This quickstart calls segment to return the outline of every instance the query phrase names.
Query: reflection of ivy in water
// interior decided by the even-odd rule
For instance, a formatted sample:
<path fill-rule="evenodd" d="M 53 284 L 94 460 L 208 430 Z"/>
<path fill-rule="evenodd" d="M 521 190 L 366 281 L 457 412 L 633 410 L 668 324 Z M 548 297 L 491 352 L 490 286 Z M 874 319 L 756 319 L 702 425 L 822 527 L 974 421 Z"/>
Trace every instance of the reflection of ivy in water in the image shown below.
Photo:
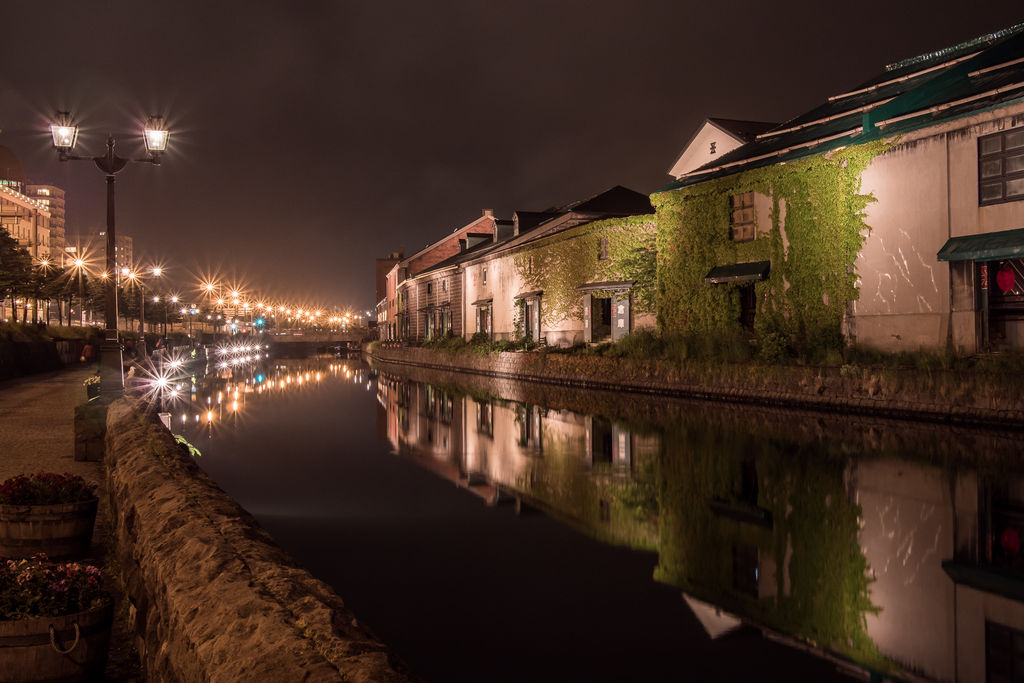
<path fill-rule="evenodd" d="M 844 487 L 845 459 L 838 457 L 803 457 L 787 443 L 699 427 L 692 429 L 681 427 L 664 437 L 660 467 L 662 503 L 660 560 L 655 578 L 680 587 L 704 599 L 777 629 L 806 639 L 822 647 L 845 654 L 871 667 L 890 668 L 867 634 L 866 615 L 880 610 L 870 602 L 867 564 L 858 544 L 860 507 L 852 502 Z M 729 452 L 755 456 L 758 489 L 757 506 L 770 511 L 774 520 L 771 529 L 717 515 L 708 507 L 711 499 L 739 500 L 743 466 L 738 457 L 728 457 Z M 761 599 L 733 588 L 733 546 L 756 547 L 765 567 L 775 564 L 774 583 L 759 588 Z M 761 583 L 772 580 L 769 571 L 761 574 Z"/>
<path fill-rule="evenodd" d="M 585 466 L 584 431 L 581 421 L 576 438 L 567 438 L 564 429 L 550 429 L 546 420 L 543 432 L 543 459 L 536 462 L 529 480 L 516 482 L 517 487 L 556 518 L 603 542 L 648 550 L 657 550 L 657 513 L 656 500 L 652 500 L 654 464 L 652 459 L 635 454 L 636 466 L 631 474 L 616 475 L 609 464 L 595 464 L 589 472 Z M 608 505 L 608 521 L 601 520 L 601 501 Z"/>

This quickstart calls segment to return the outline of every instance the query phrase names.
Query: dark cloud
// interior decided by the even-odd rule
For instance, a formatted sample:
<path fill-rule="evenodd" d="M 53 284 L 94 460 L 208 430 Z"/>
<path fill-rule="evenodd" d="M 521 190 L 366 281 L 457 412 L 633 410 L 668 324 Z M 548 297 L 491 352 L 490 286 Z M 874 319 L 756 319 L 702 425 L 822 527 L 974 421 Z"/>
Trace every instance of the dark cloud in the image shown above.
<path fill-rule="evenodd" d="M 118 180 L 118 229 L 134 236 L 140 254 L 161 257 L 185 271 L 217 266 L 265 289 L 317 296 L 365 308 L 373 302 L 373 259 L 402 246 L 411 251 L 474 218 L 481 208 L 535 210 L 587 196 L 617 183 L 648 192 L 667 182 L 667 168 L 705 115 L 783 121 L 876 73 L 884 64 L 1024 20 L 1017 3 L 990 3 L 966 13 L 961 4 L 915 1 L 887 4 L 884 15 L 826 3 L 673 2 L 361 2 L 143 3 L 113 0 L 105 2 L 5 2 L 0 50 L 0 143 L 16 150 L 31 177 L 69 189 L 69 227 L 88 229 L 104 223 L 103 176 L 81 164 L 57 164 L 44 134 L 47 116 L 57 108 L 73 108 L 83 125 L 82 145 L 98 152 L 108 131 L 119 135 L 122 154 L 140 154 L 133 127 L 150 112 L 164 112 L 173 128 L 172 148 L 161 168 L 131 167 Z"/>

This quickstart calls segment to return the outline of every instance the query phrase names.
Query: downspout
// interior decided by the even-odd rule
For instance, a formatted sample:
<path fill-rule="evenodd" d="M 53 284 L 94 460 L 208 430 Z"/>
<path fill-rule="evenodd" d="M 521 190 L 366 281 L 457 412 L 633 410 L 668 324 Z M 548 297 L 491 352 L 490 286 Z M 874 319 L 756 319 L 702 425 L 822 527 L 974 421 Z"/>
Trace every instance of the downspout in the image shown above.
<path fill-rule="evenodd" d="M 948 282 L 948 310 L 947 331 L 946 348 L 948 353 L 954 352 L 953 333 L 953 301 L 954 297 L 953 286 L 953 267 L 951 263 L 948 268 L 947 276 Z M 949 141 L 949 133 L 947 132 L 944 137 L 945 141 L 946 175 L 947 195 L 946 199 L 947 219 L 947 244 L 951 237 L 951 171 Z"/>

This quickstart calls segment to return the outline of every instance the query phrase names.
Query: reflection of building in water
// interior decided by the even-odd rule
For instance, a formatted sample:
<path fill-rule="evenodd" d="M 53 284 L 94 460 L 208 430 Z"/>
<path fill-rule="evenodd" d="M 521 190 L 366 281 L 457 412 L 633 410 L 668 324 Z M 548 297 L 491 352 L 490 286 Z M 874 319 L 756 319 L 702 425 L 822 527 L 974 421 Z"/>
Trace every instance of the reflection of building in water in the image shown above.
<path fill-rule="evenodd" d="M 1014 671 L 1024 671 L 1024 572 L 1019 539 L 1024 530 L 1024 485 L 1007 475 L 986 479 L 971 471 L 952 472 L 898 459 L 851 460 L 801 456 L 789 445 L 744 434 L 683 429 L 663 439 L 660 557 L 656 577 L 683 588 L 687 593 L 768 628 L 806 639 L 827 650 L 839 652 L 868 667 L 884 671 L 896 667 L 942 681 L 1012 681 Z"/>
<path fill-rule="evenodd" d="M 1024 530 L 1024 479 L 1003 473 L 987 476 L 971 471 L 952 473 L 899 461 L 886 460 L 859 464 L 855 470 L 855 490 L 863 510 L 862 546 L 873 571 L 872 597 L 883 611 L 868 617 L 868 631 L 882 652 L 935 679 L 975 682 L 1020 680 L 1024 666 L 1024 564 L 1019 540 Z"/>
<path fill-rule="evenodd" d="M 378 381 L 378 396 L 389 441 L 396 451 L 413 456 L 420 464 L 483 498 L 487 503 L 514 502 L 518 508 L 535 506 L 571 525 L 610 542 L 653 548 L 657 527 L 651 473 L 658 446 L 657 437 L 635 435 L 619 424 L 565 410 L 553 410 L 520 402 L 458 395 L 419 383 L 403 382 L 382 375 Z"/>

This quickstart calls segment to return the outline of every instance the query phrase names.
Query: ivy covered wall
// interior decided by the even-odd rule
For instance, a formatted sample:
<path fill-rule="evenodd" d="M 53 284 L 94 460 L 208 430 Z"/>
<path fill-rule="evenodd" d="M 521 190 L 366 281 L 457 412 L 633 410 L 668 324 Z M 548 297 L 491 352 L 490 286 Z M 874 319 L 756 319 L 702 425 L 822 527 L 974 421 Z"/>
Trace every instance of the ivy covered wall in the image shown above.
<path fill-rule="evenodd" d="M 655 254 L 656 232 L 654 214 L 619 218 L 613 218 L 587 223 L 559 233 L 519 252 L 514 257 L 516 270 L 529 290 L 543 290 L 542 320 L 544 325 L 553 326 L 566 319 L 582 317 L 582 296 L 578 288 L 587 283 L 610 281 L 636 281 L 632 292 L 634 309 L 639 312 L 655 313 L 656 307 L 656 267 Z M 602 240 L 607 240 L 607 258 L 601 260 Z"/>
<path fill-rule="evenodd" d="M 771 261 L 770 278 L 755 285 L 757 300 L 755 330 L 762 339 L 768 334 L 785 335 L 798 349 L 841 344 L 841 325 L 848 303 L 858 298 L 854 262 L 870 228 L 864 221 L 865 209 L 874 197 L 861 193 L 861 175 L 873 158 L 888 149 L 890 143 L 879 141 L 864 145 L 837 149 L 826 154 L 757 169 L 652 196 L 657 218 L 657 309 L 659 326 L 663 331 L 693 333 L 727 330 L 738 325 L 739 298 L 737 285 L 708 285 L 703 278 L 715 266 L 754 261 Z M 751 191 L 768 198 L 771 207 L 767 216 L 759 215 L 755 240 L 735 243 L 730 238 L 730 196 Z"/>

